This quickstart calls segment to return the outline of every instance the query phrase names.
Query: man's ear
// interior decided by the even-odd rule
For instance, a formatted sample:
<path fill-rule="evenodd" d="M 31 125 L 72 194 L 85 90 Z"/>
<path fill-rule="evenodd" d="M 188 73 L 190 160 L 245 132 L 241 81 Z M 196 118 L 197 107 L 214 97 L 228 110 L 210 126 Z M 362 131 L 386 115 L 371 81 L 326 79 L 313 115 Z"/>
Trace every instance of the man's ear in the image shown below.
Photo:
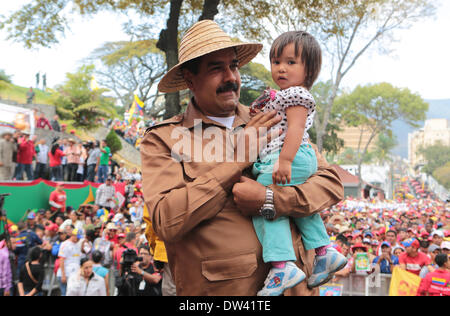
<path fill-rule="evenodd" d="M 194 76 L 189 70 L 185 69 L 182 70 L 183 74 L 183 77 L 188 87 L 192 92 L 194 88 L 193 80 L 193 76 Z"/>

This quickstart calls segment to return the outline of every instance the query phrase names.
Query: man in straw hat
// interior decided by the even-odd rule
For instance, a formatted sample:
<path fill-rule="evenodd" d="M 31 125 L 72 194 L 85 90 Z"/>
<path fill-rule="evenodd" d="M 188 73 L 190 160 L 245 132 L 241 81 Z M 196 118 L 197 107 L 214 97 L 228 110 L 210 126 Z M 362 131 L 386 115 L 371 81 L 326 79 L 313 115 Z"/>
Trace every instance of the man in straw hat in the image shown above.
<path fill-rule="evenodd" d="M 168 259 L 178 295 L 255 295 L 261 289 L 271 266 L 262 261 L 262 248 L 254 231 L 251 216 L 259 216 L 263 205 L 277 216 L 301 217 L 310 215 L 336 203 L 343 198 L 343 188 L 338 176 L 319 154 L 318 172 L 302 185 L 287 187 L 272 185 L 267 188 L 244 175 L 244 170 L 253 165 L 249 154 L 257 149 L 257 142 L 266 136 L 259 127 L 269 128 L 281 120 L 275 113 L 259 113 L 250 120 L 249 109 L 239 103 L 241 82 L 239 68 L 251 61 L 262 49 L 262 45 L 235 42 L 213 21 L 205 20 L 195 24 L 184 36 L 180 44 L 179 53 L 180 63 L 171 69 L 158 84 L 161 92 L 171 92 L 187 89 L 191 90 L 193 97 L 185 112 L 148 129 L 141 146 L 144 196 L 148 209 L 144 217 L 148 224 L 152 223 L 156 233 L 165 243 Z M 294 229 L 293 238 L 298 266 L 310 275 L 315 252 L 306 252 L 298 233 Z M 310 291 L 304 282 L 286 291 L 284 295 L 318 295 L 318 290 Z M 231 160 L 228 155 L 230 151 L 227 143 L 234 133 L 242 132 L 241 136 L 253 130 L 256 141 L 252 141 L 247 137 L 240 137 L 231 147 Z M 241 146 L 245 149 L 243 158 L 237 154 Z M 212 143 L 215 153 L 207 156 Z"/>
<path fill-rule="evenodd" d="M 17 146 L 14 141 L 13 134 L 9 132 L 5 132 L 0 135 L 0 180 L 11 180 L 13 175 L 14 164 L 13 159 L 13 153 L 17 150 Z"/>

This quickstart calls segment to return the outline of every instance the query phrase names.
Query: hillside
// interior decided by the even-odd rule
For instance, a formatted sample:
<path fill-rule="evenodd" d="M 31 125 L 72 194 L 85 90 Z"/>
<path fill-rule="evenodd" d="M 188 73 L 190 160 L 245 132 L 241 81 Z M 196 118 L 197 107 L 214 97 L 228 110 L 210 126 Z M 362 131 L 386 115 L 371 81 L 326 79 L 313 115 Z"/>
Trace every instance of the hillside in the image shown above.
<path fill-rule="evenodd" d="M 405 123 L 399 120 L 396 120 L 393 125 L 393 131 L 397 138 L 398 144 L 393 150 L 393 154 L 406 158 L 408 157 L 408 133 L 412 133 L 416 129 L 411 127 Z M 429 103 L 429 109 L 427 113 L 427 119 L 445 118 L 450 120 L 450 99 L 446 99 L 442 100 L 424 100 Z M 425 122 L 420 122 L 422 128 Z"/>
<path fill-rule="evenodd" d="M 0 90 L 0 99 L 14 101 L 20 104 L 26 104 L 26 94 L 30 87 L 27 88 L 18 86 L 4 82 L 6 88 Z M 34 104 L 50 104 L 50 94 L 40 90 L 33 88 L 35 95 Z"/>

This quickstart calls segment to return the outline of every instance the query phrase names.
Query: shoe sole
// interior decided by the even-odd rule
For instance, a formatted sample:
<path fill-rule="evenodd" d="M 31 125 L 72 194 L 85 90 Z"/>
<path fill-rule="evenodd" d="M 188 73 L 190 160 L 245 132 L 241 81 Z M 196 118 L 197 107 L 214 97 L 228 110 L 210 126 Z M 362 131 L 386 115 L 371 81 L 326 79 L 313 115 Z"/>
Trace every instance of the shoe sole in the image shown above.
<path fill-rule="evenodd" d="M 334 277 L 334 273 L 341 270 L 342 269 L 347 265 L 348 261 L 345 262 L 329 273 L 329 276 L 322 281 L 317 284 L 318 285 L 310 286 L 308 283 L 307 287 L 310 289 L 312 289 L 320 286 L 327 283 L 329 281 Z"/>
<path fill-rule="evenodd" d="M 306 275 L 304 274 L 297 280 L 292 280 L 289 282 L 287 284 L 283 289 L 282 291 L 273 292 L 269 295 L 267 296 L 280 296 L 287 290 L 293 287 L 294 287 L 305 280 L 306 279 Z M 261 295 L 257 294 L 257 296 L 264 296 L 266 295 Z"/>

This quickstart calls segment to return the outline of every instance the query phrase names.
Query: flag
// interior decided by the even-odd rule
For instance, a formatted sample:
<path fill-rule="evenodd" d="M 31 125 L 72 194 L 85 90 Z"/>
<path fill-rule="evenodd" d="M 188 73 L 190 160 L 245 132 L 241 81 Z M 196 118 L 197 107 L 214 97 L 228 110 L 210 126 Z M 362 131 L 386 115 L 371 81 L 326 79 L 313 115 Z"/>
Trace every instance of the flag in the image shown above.
<path fill-rule="evenodd" d="M 143 109 L 145 105 L 144 106 L 144 102 L 142 102 L 139 98 L 137 94 L 134 94 L 134 103 L 136 104 L 136 108 L 139 112 L 139 113 L 142 117 L 144 113 L 143 114 Z"/>
<path fill-rule="evenodd" d="M 133 118 L 133 115 L 136 109 L 136 104 L 134 101 L 132 105 L 130 108 L 129 113 L 128 111 L 129 116 L 128 120 L 128 124 L 130 124 Z"/>
<path fill-rule="evenodd" d="M 94 91 L 99 89 L 99 87 L 94 76 L 93 75 L 91 79 L 90 86 L 91 90 Z"/>
<path fill-rule="evenodd" d="M 420 285 L 421 279 L 420 277 L 414 274 L 400 268 L 396 266 L 393 272 L 389 292 L 389 296 L 416 296 L 418 289 Z"/>

